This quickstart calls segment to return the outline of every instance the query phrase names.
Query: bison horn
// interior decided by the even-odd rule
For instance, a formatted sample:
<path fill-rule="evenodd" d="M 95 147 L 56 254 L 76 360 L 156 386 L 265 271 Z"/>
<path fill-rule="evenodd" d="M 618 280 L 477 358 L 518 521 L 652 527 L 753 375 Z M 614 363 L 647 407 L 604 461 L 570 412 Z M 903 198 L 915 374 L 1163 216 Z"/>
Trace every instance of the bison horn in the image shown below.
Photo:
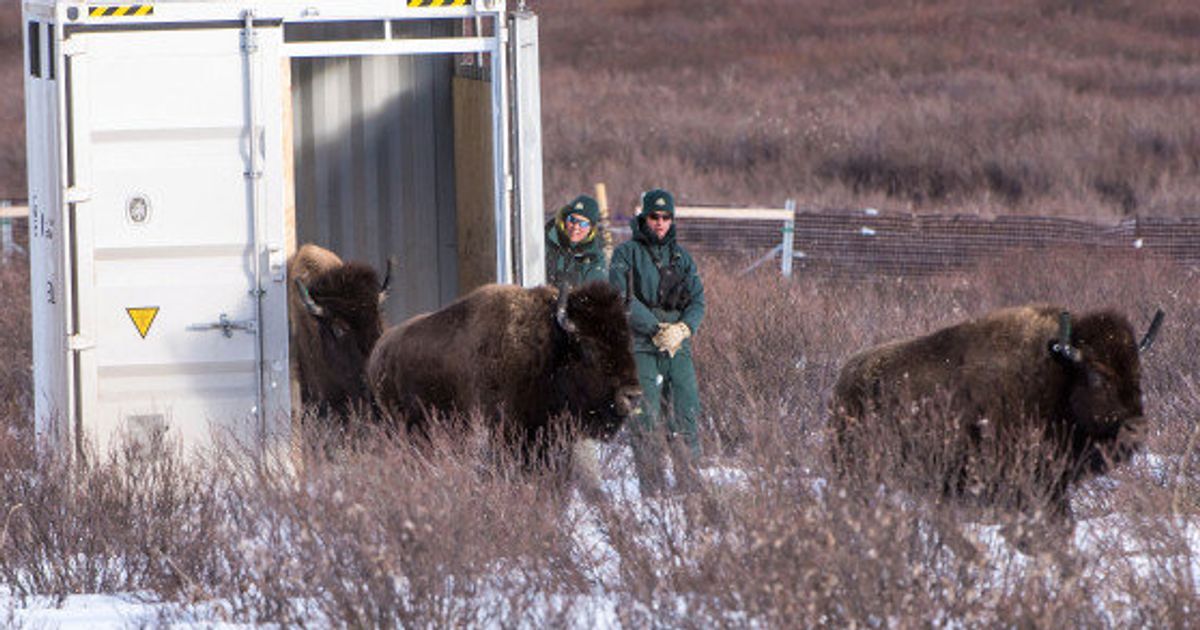
<path fill-rule="evenodd" d="M 566 283 L 559 286 L 559 292 L 557 300 L 556 313 L 556 320 L 559 326 L 566 332 L 573 335 L 577 330 L 576 325 L 569 318 L 567 314 L 568 290 Z"/>
<path fill-rule="evenodd" d="M 1079 350 L 1071 345 L 1071 325 L 1070 314 L 1066 311 L 1061 311 L 1059 319 L 1059 335 L 1057 340 L 1053 341 L 1050 348 L 1053 353 L 1062 358 L 1072 363 L 1077 364 L 1081 362 L 1081 358 Z"/>
<path fill-rule="evenodd" d="M 316 317 L 321 318 L 325 316 L 325 310 L 313 300 L 305 284 L 298 277 L 294 281 L 298 291 L 299 296 L 307 311 L 312 315 Z"/>
<path fill-rule="evenodd" d="M 387 258 L 384 278 L 381 284 L 379 295 L 379 302 L 382 303 L 386 300 L 391 281 L 393 268 L 395 264 L 396 258 L 395 256 L 390 256 Z"/>
<path fill-rule="evenodd" d="M 1146 352 L 1151 348 L 1159 330 L 1165 317 L 1165 312 L 1161 308 L 1157 309 L 1154 317 L 1145 335 L 1138 346 L 1139 352 Z"/>

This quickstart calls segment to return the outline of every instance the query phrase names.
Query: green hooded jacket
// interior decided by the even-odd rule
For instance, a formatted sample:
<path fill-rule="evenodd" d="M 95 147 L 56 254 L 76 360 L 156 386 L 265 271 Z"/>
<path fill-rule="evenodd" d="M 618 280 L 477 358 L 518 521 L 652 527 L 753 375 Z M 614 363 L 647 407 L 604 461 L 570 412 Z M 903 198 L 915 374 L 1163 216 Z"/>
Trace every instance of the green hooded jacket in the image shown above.
<path fill-rule="evenodd" d="M 618 246 L 613 253 L 609 274 L 610 281 L 621 293 L 625 293 L 627 272 L 632 269 L 634 296 L 630 303 L 630 321 L 634 336 L 635 351 L 658 352 L 651 340 L 658 331 L 658 323 L 672 323 L 683 321 L 695 335 L 705 315 L 704 289 L 693 258 L 676 240 L 676 227 L 674 223 L 661 241 L 645 225 L 640 215 L 631 220 L 632 239 Z M 658 303 L 660 274 L 655 261 L 656 257 L 665 266 L 668 262 L 684 275 L 684 284 L 691 296 L 690 303 L 681 310 L 664 310 Z M 691 352 L 691 338 L 684 342 L 683 350 Z"/>
<path fill-rule="evenodd" d="M 578 244 L 572 246 L 561 227 L 563 217 L 561 211 L 554 218 L 546 224 L 545 251 L 545 260 L 547 284 L 555 286 L 565 282 L 570 288 L 593 281 L 605 281 L 607 277 L 605 257 L 601 245 L 602 240 L 599 236 L 599 227 L 594 228 L 589 238 Z"/>

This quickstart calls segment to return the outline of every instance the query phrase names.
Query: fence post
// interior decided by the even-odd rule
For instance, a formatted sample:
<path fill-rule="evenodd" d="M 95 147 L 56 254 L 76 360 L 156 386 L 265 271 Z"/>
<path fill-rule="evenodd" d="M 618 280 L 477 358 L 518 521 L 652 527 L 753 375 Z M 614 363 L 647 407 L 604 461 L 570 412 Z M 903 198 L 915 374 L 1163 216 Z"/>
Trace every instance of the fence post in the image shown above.
<path fill-rule="evenodd" d="M 12 228 L 12 219 L 7 216 L 0 216 L 0 262 L 7 263 L 14 247 Z M 6 209 L 11 206 L 11 202 L 7 200 L 0 200 L 0 208 Z"/>
<path fill-rule="evenodd" d="M 781 272 L 784 277 L 790 277 L 792 273 L 793 263 L 794 239 L 794 225 L 795 199 L 788 199 L 785 204 L 785 208 L 790 214 L 783 227 L 783 240 L 781 248 Z"/>
<path fill-rule="evenodd" d="M 605 183 L 601 182 L 595 184 L 595 197 L 598 203 L 600 210 L 600 225 L 602 229 L 603 239 L 603 247 L 605 260 L 611 260 L 612 253 L 614 248 L 613 237 L 611 231 L 611 213 L 608 202 Z"/>

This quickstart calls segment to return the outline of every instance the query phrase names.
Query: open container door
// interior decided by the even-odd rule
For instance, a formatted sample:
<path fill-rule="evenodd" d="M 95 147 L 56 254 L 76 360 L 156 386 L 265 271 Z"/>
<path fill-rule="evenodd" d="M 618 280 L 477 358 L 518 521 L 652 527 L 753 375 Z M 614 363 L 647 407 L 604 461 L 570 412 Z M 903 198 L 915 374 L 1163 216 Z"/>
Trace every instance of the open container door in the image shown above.
<path fill-rule="evenodd" d="M 277 192 L 281 180 L 279 86 L 279 23 L 262 27 L 247 20 L 200 24 L 195 27 L 122 29 L 86 26 L 72 30 L 63 48 L 69 59 L 70 227 L 75 251 L 73 277 L 76 307 L 71 345 L 77 359 L 77 439 L 104 451 L 115 436 L 164 433 L 195 448 L 220 435 L 251 444 L 266 435 L 282 437 L 289 424 L 283 219 Z"/>
<path fill-rule="evenodd" d="M 295 174 L 295 232 L 298 243 L 310 242 L 332 250 L 345 260 L 359 260 L 382 270 L 389 256 L 397 259 L 384 315 L 392 323 L 444 306 L 482 283 L 511 281 L 510 197 L 512 184 L 508 158 L 507 80 L 493 81 L 492 76 L 506 77 L 507 31 L 503 1 L 377 5 L 381 15 L 340 15 L 332 5 L 313 15 L 285 22 L 284 54 L 291 59 L 289 66 Z"/>
<path fill-rule="evenodd" d="M 543 179 L 539 53 L 537 15 L 522 8 L 509 16 L 510 34 L 509 46 L 512 69 L 512 84 L 513 173 L 516 184 L 513 197 L 514 253 L 514 282 L 526 286 L 535 286 L 545 282 Z"/>
<path fill-rule="evenodd" d="M 60 91 L 64 88 L 61 61 L 52 44 L 58 40 L 53 7 L 25 5 L 25 42 L 26 62 L 25 83 L 29 218 L 29 249 L 31 313 L 31 343 L 34 360 L 33 365 L 35 433 L 40 452 L 70 453 L 73 399 L 69 378 L 72 355 L 67 346 L 68 333 L 66 313 L 72 309 L 70 292 L 65 290 L 68 259 L 63 231 L 62 195 L 64 191 L 61 164 L 64 160 Z"/>

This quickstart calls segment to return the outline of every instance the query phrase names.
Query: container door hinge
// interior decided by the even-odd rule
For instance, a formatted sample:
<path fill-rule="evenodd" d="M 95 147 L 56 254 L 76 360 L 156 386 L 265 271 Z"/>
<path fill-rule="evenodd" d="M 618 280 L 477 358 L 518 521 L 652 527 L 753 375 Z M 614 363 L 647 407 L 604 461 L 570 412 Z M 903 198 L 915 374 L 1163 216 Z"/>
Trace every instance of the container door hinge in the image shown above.
<path fill-rule="evenodd" d="M 64 201 L 67 203 L 80 203 L 90 201 L 92 194 L 90 189 L 79 187 L 69 187 L 65 192 L 65 197 Z"/>
<path fill-rule="evenodd" d="M 254 19 L 255 13 L 251 10 L 246 10 L 242 16 L 244 22 L 241 39 L 241 50 L 248 55 L 252 55 L 258 52 L 259 48 L 258 39 L 258 35 L 254 27 Z"/>
<path fill-rule="evenodd" d="M 276 244 L 268 245 L 268 271 L 273 282 L 278 283 L 282 283 L 286 281 L 287 265 L 287 260 L 286 253 L 283 248 Z"/>
<path fill-rule="evenodd" d="M 78 37 L 71 37 L 64 40 L 61 46 L 63 55 L 70 57 L 87 53 L 87 39 Z"/>
<path fill-rule="evenodd" d="M 79 334 L 69 335 L 67 341 L 68 349 L 75 352 L 92 349 L 96 346 L 95 340 L 89 337 Z"/>

